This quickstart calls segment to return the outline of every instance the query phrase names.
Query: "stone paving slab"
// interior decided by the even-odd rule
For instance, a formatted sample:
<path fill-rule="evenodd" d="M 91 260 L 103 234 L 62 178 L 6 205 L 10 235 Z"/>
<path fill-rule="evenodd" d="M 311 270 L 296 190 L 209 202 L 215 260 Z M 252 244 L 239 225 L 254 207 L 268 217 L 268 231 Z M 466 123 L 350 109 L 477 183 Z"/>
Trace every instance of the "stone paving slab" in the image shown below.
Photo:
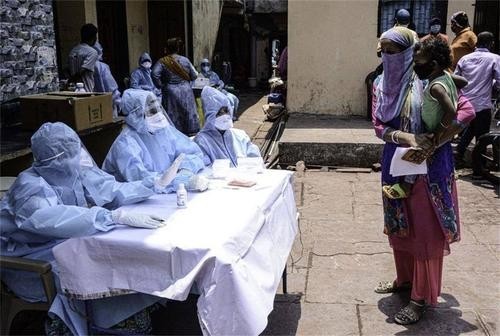
<path fill-rule="evenodd" d="M 363 335 L 420 335 L 424 336 L 435 335 L 444 335 L 451 336 L 464 334 L 468 336 L 485 335 L 484 331 L 477 325 L 476 313 L 471 310 L 461 310 L 453 308 L 449 309 L 432 309 L 427 312 L 424 319 L 415 325 L 405 326 L 401 326 L 395 323 L 392 317 L 399 309 L 399 305 L 389 305 L 385 306 L 379 305 L 360 305 L 359 308 Z"/>
<path fill-rule="evenodd" d="M 360 335 L 498 335 L 498 324 L 500 320 L 500 226 L 498 222 L 498 195 L 493 188 L 462 179 L 457 180 L 459 194 L 462 228 L 462 242 L 451 245 L 451 254 L 444 259 L 442 295 L 438 300 L 438 306 L 429 310 L 422 321 L 413 326 L 406 327 L 395 324 L 392 317 L 409 299 L 409 294 L 395 295 L 380 295 L 372 292 L 378 281 L 394 279 L 395 273 L 392 252 L 385 236 L 382 232 L 382 208 L 380 188 L 380 173 L 341 173 L 312 171 L 308 170 L 299 180 L 302 185 L 303 206 L 297 207 L 301 214 L 301 235 L 297 238 L 292 251 L 293 258 L 303 257 L 297 262 L 288 261 L 289 291 L 302 294 L 300 301 L 299 319 L 286 322 L 292 324 L 297 335 L 341 335 L 350 333 Z M 282 334 L 279 328 L 274 330 L 275 335 Z M 275 313 L 284 308 L 281 302 Z"/>

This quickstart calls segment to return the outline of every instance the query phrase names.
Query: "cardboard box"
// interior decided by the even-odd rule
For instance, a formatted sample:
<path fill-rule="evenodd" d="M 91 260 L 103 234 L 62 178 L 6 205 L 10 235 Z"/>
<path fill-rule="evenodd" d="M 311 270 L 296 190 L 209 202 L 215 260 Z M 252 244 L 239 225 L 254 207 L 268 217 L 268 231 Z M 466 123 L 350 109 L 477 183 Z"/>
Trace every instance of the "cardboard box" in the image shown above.
<path fill-rule="evenodd" d="M 38 129 L 43 123 L 59 121 L 63 122 L 77 131 L 86 129 L 106 124 L 112 122 L 112 97 L 111 93 L 79 93 L 62 91 L 44 94 L 40 94 L 20 97 L 23 128 L 34 130 Z"/>

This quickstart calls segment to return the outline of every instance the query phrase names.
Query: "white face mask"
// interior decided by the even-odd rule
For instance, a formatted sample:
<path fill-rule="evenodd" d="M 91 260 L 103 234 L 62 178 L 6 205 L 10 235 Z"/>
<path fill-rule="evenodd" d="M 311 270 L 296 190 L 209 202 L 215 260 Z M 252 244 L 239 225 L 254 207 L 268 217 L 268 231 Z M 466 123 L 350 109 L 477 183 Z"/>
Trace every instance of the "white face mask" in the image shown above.
<path fill-rule="evenodd" d="M 430 29 L 431 33 L 435 34 L 439 33 L 441 29 L 441 25 L 434 25 L 430 26 Z"/>
<path fill-rule="evenodd" d="M 144 68 L 149 69 L 151 68 L 152 64 L 151 62 L 147 61 L 145 62 L 144 62 L 141 64 Z"/>
<path fill-rule="evenodd" d="M 80 166 L 85 167 L 93 167 L 94 163 L 93 164 L 93 160 L 89 153 L 82 147 L 80 153 Z"/>
<path fill-rule="evenodd" d="M 225 114 L 223 115 L 215 118 L 215 127 L 220 130 L 224 131 L 229 129 L 233 127 L 233 122 L 231 117 L 229 114 Z"/>
<path fill-rule="evenodd" d="M 202 68 L 202 72 L 207 73 L 210 71 L 210 66 L 203 66 Z"/>
<path fill-rule="evenodd" d="M 149 132 L 153 133 L 160 129 L 162 129 L 168 126 L 169 125 L 168 121 L 162 112 L 159 112 L 151 116 L 146 117 L 146 122 L 147 128 Z"/>

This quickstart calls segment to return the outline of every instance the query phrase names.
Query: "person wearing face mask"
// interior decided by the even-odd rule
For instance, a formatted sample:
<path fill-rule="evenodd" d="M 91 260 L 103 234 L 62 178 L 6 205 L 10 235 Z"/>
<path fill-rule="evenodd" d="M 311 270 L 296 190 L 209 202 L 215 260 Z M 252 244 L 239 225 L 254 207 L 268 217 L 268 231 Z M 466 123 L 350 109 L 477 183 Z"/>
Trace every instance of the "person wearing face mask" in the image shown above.
<path fill-rule="evenodd" d="M 165 49 L 166 55 L 157 61 L 153 66 L 151 76 L 156 87 L 162 90 L 162 104 L 171 121 L 179 131 L 189 136 L 195 135 L 199 130 L 200 126 L 195 99 L 191 86 L 191 82 L 197 78 L 198 74 L 189 59 L 179 54 L 182 50 L 183 42 L 180 38 L 171 38 L 167 40 L 167 44 Z"/>
<path fill-rule="evenodd" d="M 215 72 L 211 69 L 211 65 L 208 59 L 206 58 L 201 61 L 200 65 L 201 71 L 201 75 L 205 78 L 209 78 L 211 86 L 216 88 L 226 95 L 229 100 L 231 107 L 233 111 L 233 118 L 236 119 L 239 103 L 239 99 L 233 94 L 224 89 L 225 84 Z"/>
<path fill-rule="evenodd" d="M 118 86 L 111 72 L 109 65 L 103 62 L 103 49 L 100 43 L 96 42 L 93 47 L 98 53 L 98 60 L 95 65 L 94 76 L 94 92 L 112 92 L 113 112 L 113 117 L 118 117 L 118 113 L 120 109 L 121 99 L 121 94 L 118 88 Z"/>
<path fill-rule="evenodd" d="M 261 157 L 259 148 L 253 144 L 247 134 L 242 130 L 233 128 L 232 113 L 229 100 L 223 93 L 211 87 L 206 86 L 203 90 L 201 94 L 203 109 L 205 114 L 206 122 L 204 126 L 194 139 L 204 153 L 204 161 L 206 165 L 211 165 L 215 159 L 230 159 L 231 166 L 237 167 L 238 158 L 251 157 Z"/>
<path fill-rule="evenodd" d="M 34 161 L 32 167 L 20 173 L 15 181 L 0 203 L 1 255 L 48 261 L 52 264 L 52 271 L 56 281 L 57 295 L 49 311 L 74 334 L 88 334 L 86 317 L 81 315 L 85 310 L 83 301 L 76 300 L 69 302 L 67 296 L 62 293 L 59 282 L 57 265 L 51 249 L 68 238 L 92 235 L 118 228 L 118 224 L 151 229 L 165 225 L 163 220 L 149 215 L 131 214 L 115 209 L 123 205 L 140 202 L 155 194 L 140 182 L 128 183 L 120 183 L 112 176 L 98 168 L 74 131 L 63 123 L 44 123 L 34 134 L 31 139 L 31 145 Z M 119 306 L 114 299 L 98 300 L 91 300 L 96 316 L 106 328 L 114 325 L 156 302 L 157 298 L 137 294 L 118 300 L 122 302 Z M 28 301 L 34 302 L 46 300 L 40 280 L 37 274 L 2 269 L 2 282 L 17 295 Z M 144 330 L 139 329 L 134 332 L 142 333 Z M 75 305 L 79 312 L 74 311 Z"/>
<path fill-rule="evenodd" d="M 467 14 L 462 11 L 454 13 L 451 17 L 451 29 L 456 35 L 451 44 L 451 49 L 452 59 L 451 70 L 454 71 L 459 60 L 464 56 L 473 52 L 475 48 L 477 41 L 477 37 L 470 27 Z"/>
<path fill-rule="evenodd" d="M 118 181 L 143 181 L 144 184 L 158 193 L 175 192 L 179 184 L 183 183 L 188 190 L 203 191 L 208 186 L 201 176 L 195 175 L 204 169 L 203 154 L 197 144 L 192 141 L 174 127 L 165 112 L 155 95 L 149 91 L 129 89 L 123 93 L 122 113 L 126 115 L 125 120 L 127 125 L 113 143 L 103 163 L 103 170 L 115 176 Z M 162 179 L 174 161 L 181 153 L 185 155 L 172 182 L 167 185 L 162 184 Z"/>
<path fill-rule="evenodd" d="M 430 20 L 429 27 L 429 34 L 428 34 L 421 38 L 420 42 L 424 42 L 426 40 L 430 38 L 436 38 L 440 39 L 447 44 L 449 43 L 448 35 L 441 33 L 442 25 L 441 21 L 439 18 L 435 17 Z"/>
<path fill-rule="evenodd" d="M 432 159 L 427 162 L 427 174 L 413 176 L 410 180 L 412 182 L 411 193 L 405 198 L 392 199 L 383 192 L 382 196 L 384 213 L 384 233 L 388 235 L 389 242 L 394 254 L 396 277 L 393 281 L 383 281 L 376 286 L 375 292 L 379 293 L 410 292 L 410 302 L 399 310 L 394 316 L 396 323 L 405 325 L 418 322 L 423 316 L 426 305 L 436 305 L 441 288 L 441 280 L 443 268 L 443 256 L 450 253 L 450 244 L 460 240 L 460 224 L 458 214 L 458 205 L 451 144 L 448 142 L 439 147 L 435 146 L 432 133 L 427 130 L 427 125 L 422 119 L 422 103 L 426 100 L 421 81 L 417 73 L 423 78 L 430 76 L 431 83 L 440 77 L 441 67 L 446 65 L 446 59 L 424 53 L 425 59 L 415 58 L 415 64 L 422 64 L 425 71 L 414 66 L 414 48 L 416 41 L 411 31 L 402 27 L 395 27 L 381 35 L 381 48 L 384 71 L 375 91 L 375 106 L 372 117 L 376 135 L 385 142 L 381 160 L 382 168 L 381 180 L 383 187 L 399 183 L 405 177 L 393 176 L 390 172 L 391 162 L 398 147 L 411 147 L 418 148 L 421 155 L 428 157 L 432 155 Z M 436 86 L 437 93 L 432 90 L 433 99 L 440 101 L 447 96 L 446 88 L 435 82 L 428 90 Z M 444 127 L 451 127 L 443 123 Z"/>
<path fill-rule="evenodd" d="M 160 89 L 156 88 L 152 80 L 151 75 L 152 60 L 150 56 L 146 51 L 140 57 L 138 62 L 140 66 L 134 70 L 131 74 L 130 81 L 130 88 L 135 89 L 140 89 L 153 92 L 161 101 L 162 94 Z"/>

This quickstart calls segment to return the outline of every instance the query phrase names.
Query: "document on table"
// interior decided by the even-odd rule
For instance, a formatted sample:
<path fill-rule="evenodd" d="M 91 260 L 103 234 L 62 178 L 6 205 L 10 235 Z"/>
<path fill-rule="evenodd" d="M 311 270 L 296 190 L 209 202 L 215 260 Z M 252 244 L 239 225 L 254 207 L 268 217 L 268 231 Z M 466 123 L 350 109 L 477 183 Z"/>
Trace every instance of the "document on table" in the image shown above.
<path fill-rule="evenodd" d="M 412 163 L 408 161 L 402 159 L 403 155 L 411 149 L 413 149 L 409 147 L 397 147 L 395 152 L 391 160 L 390 173 L 393 177 L 411 175 L 427 174 L 427 164 L 426 160 L 419 164 Z"/>

